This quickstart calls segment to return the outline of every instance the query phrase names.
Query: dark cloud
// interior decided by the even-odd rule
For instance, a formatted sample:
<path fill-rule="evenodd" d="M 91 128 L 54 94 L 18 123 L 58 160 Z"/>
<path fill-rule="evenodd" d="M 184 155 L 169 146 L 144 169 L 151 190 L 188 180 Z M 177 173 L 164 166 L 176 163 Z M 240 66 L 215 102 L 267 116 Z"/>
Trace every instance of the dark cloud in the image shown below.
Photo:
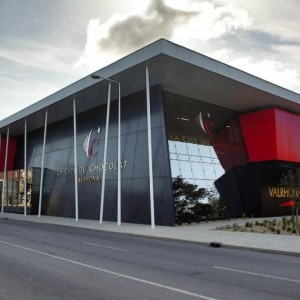
<path fill-rule="evenodd" d="M 130 16 L 125 19 L 117 21 L 110 27 L 108 37 L 99 39 L 98 44 L 102 52 L 108 50 L 118 52 L 119 50 L 123 53 L 144 46 L 145 44 L 160 38 L 171 39 L 176 26 L 188 21 L 193 17 L 201 15 L 202 11 L 185 11 L 167 6 L 163 0 L 152 0 L 144 15 L 136 15 Z"/>
<path fill-rule="evenodd" d="M 257 60 L 262 59 L 275 59 L 276 61 L 276 56 L 281 52 L 280 47 L 289 46 L 300 47 L 300 42 L 296 40 L 292 40 L 286 39 L 276 34 L 270 34 L 270 33 L 258 30 L 252 30 L 248 29 L 246 30 L 241 28 L 237 30 L 234 34 L 225 34 L 219 42 L 221 47 L 233 50 L 241 54 L 243 53 L 256 58 Z"/>
<path fill-rule="evenodd" d="M 239 26 L 244 26 L 251 21 L 246 12 L 231 6 L 216 6 L 212 3 L 208 1 L 190 1 L 186 8 L 177 8 L 167 5 L 164 0 L 152 0 L 143 15 L 131 15 L 126 18 L 114 20 L 109 24 L 99 24 L 99 27 L 108 28 L 107 36 L 97 36 L 99 52 L 109 52 L 118 55 L 123 55 L 135 49 L 140 48 L 153 41 L 162 38 L 173 40 L 176 35 L 176 42 L 181 43 L 188 38 L 201 41 L 219 37 L 226 32 L 236 30 Z M 179 40 L 177 33 L 179 28 L 183 41 Z M 193 22 L 193 27 L 190 26 L 190 22 Z M 186 32 L 181 31 L 186 30 Z"/>

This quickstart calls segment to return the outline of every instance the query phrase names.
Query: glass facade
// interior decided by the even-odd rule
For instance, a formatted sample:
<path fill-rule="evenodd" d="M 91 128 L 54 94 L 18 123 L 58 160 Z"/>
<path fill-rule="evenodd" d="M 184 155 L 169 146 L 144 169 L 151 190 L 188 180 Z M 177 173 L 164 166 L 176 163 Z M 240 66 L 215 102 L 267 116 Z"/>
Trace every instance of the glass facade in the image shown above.
<path fill-rule="evenodd" d="M 24 213 L 24 206 L 27 204 L 28 213 L 30 213 L 31 203 L 32 181 L 32 169 L 27 169 L 27 189 L 26 194 L 24 190 L 25 188 L 25 174 L 24 170 L 12 170 L 7 172 L 7 184 L 5 189 L 4 186 L 4 172 L 0 172 L 1 192 L 1 204 L 3 198 L 4 210 L 5 212 L 9 212 Z"/>
<path fill-rule="evenodd" d="M 184 180 L 208 191 L 215 190 L 214 182 L 227 171 L 234 166 L 246 164 L 248 160 L 238 120 L 234 111 L 221 107 L 216 106 L 203 102 L 186 98 L 181 96 L 165 93 L 164 98 L 168 141 L 172 178 L 181 176 Z"/>
<path fill-rule="evenodd" d="M 220 164 L 215 151 L 212 146 L 195 144 L 180 141 L 168 140 L 169 146 L 171 167 L 172 177 L 182 176 L 185 180 L 204 188 L 209 189 L 213 188 L 213 184 L 215 180 L 224 174 L 224 170 Z"/>

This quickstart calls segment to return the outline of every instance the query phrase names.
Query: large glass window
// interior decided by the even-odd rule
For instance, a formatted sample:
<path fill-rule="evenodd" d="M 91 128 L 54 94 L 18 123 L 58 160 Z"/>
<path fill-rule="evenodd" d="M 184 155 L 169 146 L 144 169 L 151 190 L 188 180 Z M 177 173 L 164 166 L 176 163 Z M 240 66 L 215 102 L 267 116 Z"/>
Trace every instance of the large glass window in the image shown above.
<path fill-rule="evenodd" d="M 1 192 L 0 196 L 1 200 L 0 202 L 1 204 L 3 199 L 4 206 L 4 211 L 8 212 L 12 212 L 23 213 L 24 211 L 24 206 L 27 205 L 28 213 L 30 213 L 31 203 L 32 176 L 32 169 L 27 169 L 27 191 L 25 191 L 25 170 L 13 170 L 7 172 L 7 182 L 5 188 L 4 179 L 4 172 L 0 172 L 0 182 Z"/>
<path fill-rule="evenodd" d="M 181 176 L 184 180 L 208 191 L 215 190 L 214 182 L 228 170 L 234 166 L 245 164 L 248 160 L 241 133 L 238 120 L 234 111 L 196 100 L 188 99 L 181 96 L 165 93 L 164 99 L 169 150 L 172 177 Z"/>
<path fill-rule="evenodd" d="M 192 144 L 184 142 L 176 141 L 169 140 L 170 157 L 172 177 L 180 176 L 186 180 L 201 187 L 205 188 L 209 190 L 213 188 L 213 184 L 215 180 L 224 174 L 224 169 L 220 164 L 215 152 L 212 146 L 204 145 Z M 184 154 L 180 151 L 188 152 Z"/>

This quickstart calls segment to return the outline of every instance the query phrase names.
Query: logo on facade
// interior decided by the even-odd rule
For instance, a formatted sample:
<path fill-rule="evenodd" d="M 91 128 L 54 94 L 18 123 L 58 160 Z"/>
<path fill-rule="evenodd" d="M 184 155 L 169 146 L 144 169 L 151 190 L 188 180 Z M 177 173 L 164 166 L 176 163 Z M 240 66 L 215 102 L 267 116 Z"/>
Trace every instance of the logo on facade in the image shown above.
<path fill-rule="evenodd" d="M 198 120 L 200 125 L 202 129 L 208 136 L 212 136 L 214 135 L 213 128 L 213 122 L 212 122 L 210 113 L 206 113 L 202 111 L 201 111 L 199 115 L 198 116 Z"/>
<path fill-rule="evenodd" d="M 94 157 L 98 154 L 98 150 L 96 153 L 95 148 L 95 146 L 99 145 L 100 141 L 100 134 L 101 130 L 100 126 L 99 126 L 96 134 L 93 134 L 93 129 L 91 129 L 89 133 L 86 137 L 83 144 L 83 148 L 85 152 L 87 157 L 90 158 Z"/>

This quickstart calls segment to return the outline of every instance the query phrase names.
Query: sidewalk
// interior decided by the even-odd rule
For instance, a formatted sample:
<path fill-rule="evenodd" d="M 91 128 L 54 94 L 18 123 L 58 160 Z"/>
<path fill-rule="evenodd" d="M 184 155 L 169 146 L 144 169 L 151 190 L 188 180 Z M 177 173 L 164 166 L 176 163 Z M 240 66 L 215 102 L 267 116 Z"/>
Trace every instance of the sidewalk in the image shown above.
<path fill-rule="evenodd" d="M 132 224 L 124 223 L 120 226 L 112 222 L 105 222 L 100 225 L 98 221 L 92 220 L 80 220 L 76 223 L 75 219 L 57 217 L 43 216 L 39 218 L 35 215 L 24 215 L 8 213 L 0 213 L 0 218 L 27 221 L 73 227 L 127 234 L 164 239 L 168 240 L 183 241 L 209 245 L 212 242 L 221 243 L 223 247 L 252 250 L 256 251 L 285 254 L 291 255 L 300 256 L 300 236 L 292 236 L 272 234 L 249 233 L 243 232 L 234 232 L 215 230 L 217 227 L 231 225 L 234 223 L 241 225 L 248 221 L 254 222 L 260 219 L 242 219 L 226 221 L 218 221 L 196 224 L 176 226 L 174 227 L 156 226 L 153 230 L 150 225 Z"/>

